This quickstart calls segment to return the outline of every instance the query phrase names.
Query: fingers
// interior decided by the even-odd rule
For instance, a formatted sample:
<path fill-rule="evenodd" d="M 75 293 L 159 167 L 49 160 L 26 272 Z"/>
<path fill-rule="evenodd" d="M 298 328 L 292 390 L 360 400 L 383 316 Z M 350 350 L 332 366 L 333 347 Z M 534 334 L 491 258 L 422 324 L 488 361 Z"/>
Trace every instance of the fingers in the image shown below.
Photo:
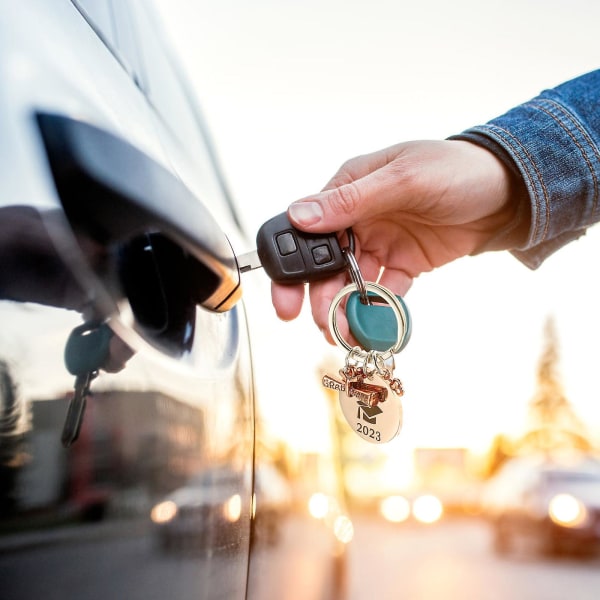
<path fill-rule="evenodd" d="M 313 319 L 329 343 L 333 344 L 334 340 L 329 330 L 328 321 L 328 317 L 329 309 L 335 296 L 346 283 L 344 275 L 311 284 L 309 288 L 309 293 Z M 348 328 L 345 317 L 338 319 L 338 326 L 345 339 L 348 337 Z"/>
<path fill-rule="evenodd" d="M 288 321 L 297 318 L 301 310 L 304 298 L 304 285 L 295 286 L 281 285 L 272 282 L 271 286 L 272 300 L 277 316 L 284 321 Z"/>
<path fill-rule="evenodd" d="M 393 160 L 396 156 L 398 151 L 399 145 L 398 145 L 369 154 L 356 157 L 346 161 L 338 171 L 325 186 L 322 191 L 328 190 L 342 186 L 359 179 L 384 166 Z"/>
<path fill-rule="evenodd" d="M 409 290 L 414 279 L 404 271 L 393 269 L 385 269 L 379 281 L 381 285 L 393 291 L 397 295 L 404 296 Z"/>
<path fill-rule="evenodd" d="M 399 218 L 407 218 L 432 225 L 453 225 L 470 223 L 493 214 L 507 206 L 510 198 L 510 177 L 506 168 L 492 153 L 468 142 L 456 141 L 420 141 L 399 144 L 378 153 L 353 159 L 344 165 L 322 192 L 300 199 L 289 206 L 288 215 L 293 224 L 300 229 L 310 232 L 338 231 L 357 224 L 366 218 L 388 213 Z"/>

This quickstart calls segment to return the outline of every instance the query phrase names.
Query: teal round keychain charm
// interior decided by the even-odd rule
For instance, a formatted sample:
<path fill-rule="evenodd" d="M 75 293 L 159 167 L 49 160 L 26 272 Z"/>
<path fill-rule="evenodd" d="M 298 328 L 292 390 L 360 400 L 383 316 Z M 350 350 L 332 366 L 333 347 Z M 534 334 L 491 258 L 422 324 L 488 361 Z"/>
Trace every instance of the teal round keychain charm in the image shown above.
<path fill-rule="evenodd" d="M 346 315 L 351 333 L 365 350 L 384 352 L 392 347 L 398 339 L 398 321 L 393 310 L 385 300 L 373 292 L 369 291 L 368 296 L 371 302 L 370 304 L 364 304 L 361 300 L 361 295 L 358 291 L 350 294 L 346 306 Z M 397 299 L 403 308 L 405 315 L 404 332 L 397 353 L 404 349 L 410 339 L 411 331 L 411 321 L 410 314 L 402 298 L 396 294 Z"/>
<path fill-rule="evenodd" d="M 68 371 L 75 376 L 84 375 L 85 373 L 97 371 L 107 359 L 110 351 L 110 343 L 113 333 L 107 323 L 100 321 L 90 321 L 74 328 L 69 337 L 66 344 L 64 354 L 65 365 Z"/>

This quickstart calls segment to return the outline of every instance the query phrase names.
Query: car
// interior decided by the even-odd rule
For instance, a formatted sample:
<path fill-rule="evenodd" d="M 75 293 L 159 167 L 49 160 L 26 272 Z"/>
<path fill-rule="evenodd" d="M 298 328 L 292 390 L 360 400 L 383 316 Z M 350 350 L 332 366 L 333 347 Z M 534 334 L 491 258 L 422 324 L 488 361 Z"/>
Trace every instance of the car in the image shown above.
<path fill-rule="evenodd" d="M 165 549 L 199 547 L 212 551 L 236 551 L 243 539 L 239 535 L 237 523 L 241 517 L 242 500 L 239 491 L 244 488 L 243 473 L 237 473 L 228 466 L 224 466 L 203 470 L 194 476 L 182 487 L 171 493 L 152 508 L 151 517 L 157 528 L 157 532 L 161 547 Z"/>
<path fill-rule="evenodd" d="M 595 457 L 579 456 L 567 459 L 532 456 L 510 459 L 489 482 L 483 494 L 482 502 L 484 513 L 490 520 L 493 530 L 495 551 L 503 555 L 512 550 L 532 550 L 546 554 L 556 554 L 565 552 L 588 553 L 598 550 L 600 541 L 600 463 Z"/>
<path fill-rule="evenodd" d="M 253 297 L 268 294 L 268 287 L 250 277 L 242 284 L 234 250 L 250 239 L 223 176 L 193 90 L 188 85 L 150 0 L 34 0 L 5 6 L 0 17 L 0 492 L 0 598 L 193 598 L 197 599 L 342 598 L 347 544 L 351 536 L 337 468 L 316 468 L 317 463 L 332 465 L 333 454 L 305 455 L 284 445 L 271 424 L 266 428 L 254 380 L 261 357 L 252 354 Z M 307 490 L 324 494 L 336 511 L 315 519 L 305 504 Z M 203 552 L 164 552 L 164 548 L 188 535 Z M 262 523 L 266 523 L 268 543 L 260 543 Z"/>
<path fill-rule="evenodd" d="M 161 548 L 167 551 L 175 550 L 186 551 L 198 549 L 224 552 L 236 548 L 240 541 L 237 524 L 241 516 L 241 497 L 238 491 L 244 487 L 243 479 L 252 473 L 237 473 L 226 464 L 221 467 L 203 469 L 182 486 L 161 500 L 152 508 L 151 518 L 156 527 L 156 534 Z M 290 485 L 272 465 L 257 464 L 255 470 L 252 505 L 254 524 L 252 542 L 264 541 L 273 544 L 279 540 L 280 530 L 290 509 L 291 493 Z"/>

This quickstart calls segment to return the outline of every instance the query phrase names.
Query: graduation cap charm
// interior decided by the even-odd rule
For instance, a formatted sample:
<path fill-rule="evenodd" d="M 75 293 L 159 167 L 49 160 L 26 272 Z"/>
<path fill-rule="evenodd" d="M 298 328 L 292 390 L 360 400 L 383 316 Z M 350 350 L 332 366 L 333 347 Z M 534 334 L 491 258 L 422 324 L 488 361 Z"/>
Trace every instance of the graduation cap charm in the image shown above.
<path fill-rule="evenodd" d="M 358 405 L 357 419 L 360 420 L 361 419 L 366 422 L 370 424 L 376 425 L 377 416 L 383 412 L 381 408 L 377 405 L 371 406 L 359 400 Z"/>

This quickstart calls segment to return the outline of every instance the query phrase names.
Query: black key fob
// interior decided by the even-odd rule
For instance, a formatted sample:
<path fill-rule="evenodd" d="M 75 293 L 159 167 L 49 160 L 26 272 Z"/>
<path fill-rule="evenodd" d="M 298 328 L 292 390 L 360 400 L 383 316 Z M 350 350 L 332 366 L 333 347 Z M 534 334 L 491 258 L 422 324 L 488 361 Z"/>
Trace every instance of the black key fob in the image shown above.
<path fill-rule="evenodd" d="M 348 267 L 338 239 L 336 233 L 320 234 L 311 234 L 300 231 L 291 225 L 286 213 L 281 213 L 264 223 L 259 230 L 256 239 L 258 255 L 262 265 L 269 277 L 274 281 L 281 284 L 299 284 L 324 279 L 343 271 Z"/>

